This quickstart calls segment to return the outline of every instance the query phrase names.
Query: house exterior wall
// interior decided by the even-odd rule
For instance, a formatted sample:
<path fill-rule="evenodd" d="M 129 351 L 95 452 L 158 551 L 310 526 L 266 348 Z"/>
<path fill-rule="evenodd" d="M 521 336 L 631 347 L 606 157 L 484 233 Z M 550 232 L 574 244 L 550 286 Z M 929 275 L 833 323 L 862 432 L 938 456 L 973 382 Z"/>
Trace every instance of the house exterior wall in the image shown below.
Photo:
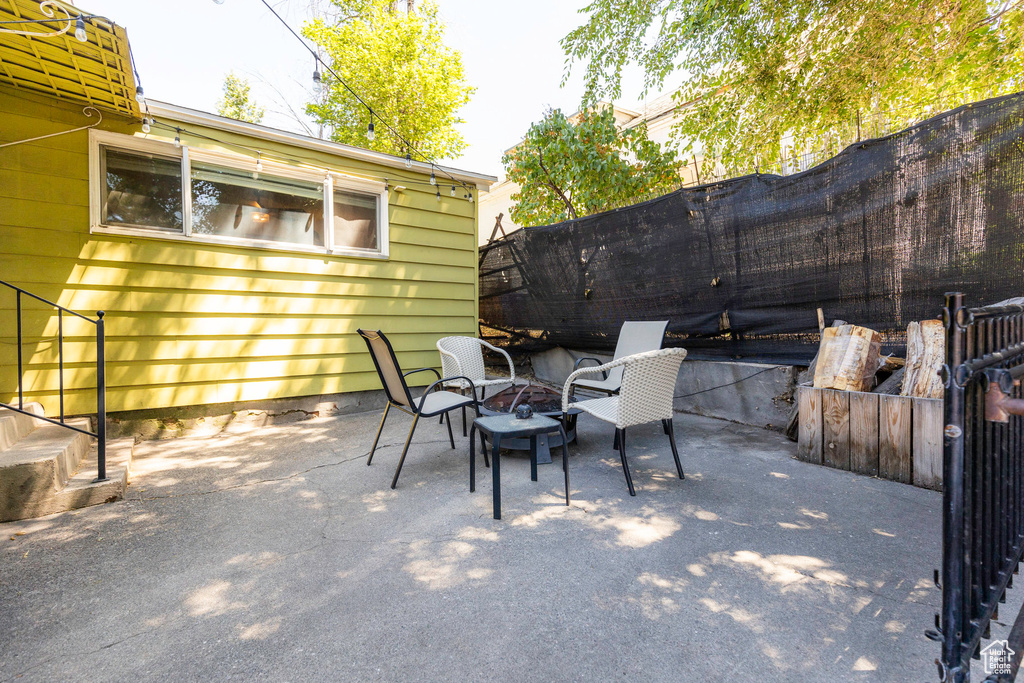
<path fill-rule="evenodd" d="M 389 178 L 390 257 L 386 259 L 174 241 L 159 238 L 98 234 L 90 231 L 89 130 L 0 149 L 0 278 L 90 317 L 106 312 L 107 411 L 111 412 L 307 396 L 380 389 L 379 381 L 357 327 L 381 329 L 390 337 L 403 367 L 440 367 L 435 342 L 441 335 L 477 334 L 477 204 L 434 193 L 421 174 L 321 152 L 188 124 L 187 130 L 277 154 L 299 155 L 313 166 Z M 57 313 L 24 301 L 25 400 L 40 400 L 50 416 L 58 412 Z M 0 86 L 0 144 L 70 129 L 89 123 L 78 106 Z M 94 326 L 64 315 L 64 377 L 67 414 L 95 413 Z M 0 401 L 12 401 L 18 390 L 14 292 L 0 286 Z M 141 136 L 138 125 L 108 114 L 97 129 Z M 182 134 L 184 145 L 217 150 L 222 144 Z M 154 127 L 149 137 L 173 140 L 174 132 Z"/>

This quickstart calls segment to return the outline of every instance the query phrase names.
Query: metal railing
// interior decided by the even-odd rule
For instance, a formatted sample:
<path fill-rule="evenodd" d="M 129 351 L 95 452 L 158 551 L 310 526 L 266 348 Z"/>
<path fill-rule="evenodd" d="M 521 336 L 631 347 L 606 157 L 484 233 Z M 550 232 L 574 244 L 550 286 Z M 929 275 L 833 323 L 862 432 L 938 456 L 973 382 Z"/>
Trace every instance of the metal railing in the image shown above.
<path fill-rule="evenodd" d="M 937 618 L 938 631 L 929 631 L 928 636 L 943 643 L 939 663 L 940 680 L 961 683 L 970 681 L 970 659 L 985 656 L 985 674 L 992 674 L 989 680 L 1014 680 L 1024 648 L 1024 609 L 1016 618 L 1006 644 L 1014 653 L 993 670 L 988 649 L 1004 646 L 996 641 L 982 649 L 982 640 L 990 637 L 990 628 L 1024 555 L 1024 417 L 1024 404 L 1018 379 L 1024 375 L 1024 305 L 1006 305 L 967 309 L 962 293 L 947 293 L 943 319 L 946 327 L 945 412 L 943 480 L 943 565 L 941 570 L 942 612 Z"/>
<path fill-rule="evenodd" d="M 86 435 L 97 439 L 97 481 L 106 481 L 106 422 L 104 322 L 104 311 L 97 311 L 97 319 L 92 319 L 7 282 L 0 280 L 0 284 L 16 292 L 17 339 L 18 407 L 0 402 L 0 406 Z M 60 419 L 54 420 L 25 410 L 24 405 L 23 313 L 21 300 L 26 296 L 57 309 L 58 318 L 58 331 L 57 335 Z M 64 388 L 63 317 L 65 313 L 76 317 L 95 325 L 96 331 L 97 412 L 96 433 L 65 423 Z"/>

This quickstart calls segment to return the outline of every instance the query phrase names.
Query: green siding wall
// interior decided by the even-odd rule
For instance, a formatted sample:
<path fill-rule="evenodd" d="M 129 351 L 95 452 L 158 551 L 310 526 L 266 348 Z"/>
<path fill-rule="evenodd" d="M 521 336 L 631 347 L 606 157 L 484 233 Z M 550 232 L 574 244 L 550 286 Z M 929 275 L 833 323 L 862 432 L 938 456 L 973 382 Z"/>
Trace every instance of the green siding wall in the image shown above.
<path fill-rule="evenodd" d="M 106 311 L 108 411 L 119 411 L 336 393 L 381 388 L 357 327 L 381 329 L 391 338 L 403 367 L 440 366 L 435 341 L 446 334 L 477 334 L 477 204 L 443 194 L 441 203 L 426 184 L 389 194 L 390 259 L 380 260 L 93 234 L 89 231 L 88 131 L 0 149 L 0 278 L 89 316 Z M 57 321 L 55 313 L 26 301 L 24 311 L 26 398 L 43 402 L 48 414 L 57 413 Z M 80 107 L 0 87 L 0 144 L 86 125 Z M 69 414 L 96 412 L 93 326 L 65 316 L 65 381 Z M 425 176 L 186 124 L 187 129 L 266 151 L 298 156 L 331 169 L 387 177 L 392 187 Z M 17 391 L 14 294 L 0 286 L 0 400 L 9 401 Z M 99 129 L 132 134 L 139 128 L 107 114 Z M 182 134 L 183 143 L 195 148 L 218 149 L 218 144 Z"/>

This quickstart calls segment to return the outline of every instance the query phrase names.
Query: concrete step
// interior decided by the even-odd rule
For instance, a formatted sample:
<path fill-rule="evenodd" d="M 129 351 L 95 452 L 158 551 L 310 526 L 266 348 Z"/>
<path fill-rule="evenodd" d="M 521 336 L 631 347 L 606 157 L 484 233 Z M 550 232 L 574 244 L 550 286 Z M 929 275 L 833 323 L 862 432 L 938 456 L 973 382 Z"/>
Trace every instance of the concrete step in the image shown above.
<path fill-rule="evenodd" d="M 123 498 L 130 478 L 134 444 L 134 437 L 107 441 L 106 468 L 107 481 L 96 483 L 97 467 L 97 450 L 95 442 L 90 448 L 88 456 L 82 462 L 78 473 L 70 479 L 66 487 L 57 493 L 46 511 L 33 516 L 38 516 L 116 501 Z"/>
<path fill-rule="evenodd" d="M 5 451 L 0 452 L 0 522 L 37 516 L 50 513 L 51 502 L 79 469 L 80 464 L 88 452 L 91 438 L 83 434 L 49 423 L 43 423 Z M 89 429 L 89 421 L 85 419 L 68 420 L 69 424 L 84 429 Z"/>
<path fill-rule="evenodd" d="M 0 452 L 6 451 L 40 425 L 45 424 L 43 420 L 37 420 L 21 413 L 0 407 Z M 45 415 L 40 403 L 31 402 L 25 405 L 25 410 L 41 416 Z"/>

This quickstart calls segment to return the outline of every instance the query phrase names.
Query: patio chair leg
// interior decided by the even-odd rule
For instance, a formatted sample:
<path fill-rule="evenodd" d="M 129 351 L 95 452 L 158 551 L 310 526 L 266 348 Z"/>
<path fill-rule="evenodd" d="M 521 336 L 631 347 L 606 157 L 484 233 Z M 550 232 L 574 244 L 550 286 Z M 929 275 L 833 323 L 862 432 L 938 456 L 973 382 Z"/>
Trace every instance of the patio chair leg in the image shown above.
<path fill-rule="evenodd" d="M 417 414 L 414 418 L 399 462 L 397 466 L 396 471 L 391 486 L 392 490 L 396 488 L 399 475 L 403 465 L 412 437 L 420 416 Z"/>
<path fill-rule="evenodd" d="M 615 435 L 613 443 L 613 450 L 620 450 L 620 442 L 619 431 L 620 430 L 616 429 Z"/>
<path fill-rule="evenodd" d="M 620 447 L 619 450 L 622 464 L 630 495 L 634 496 L 636 495 L 626 457 L 625 438 L 625 429 L 617 429 L 616 431 L 617 441 Z"/>
<path fill-rule="evenodd" d="M 674 435 L 674 427 L 671 419 L 666 419 L 662 421 L 666 433 L 669 437 L 672 451 L 679 478 L 681 479 L 685 479 L 684 473 L 681 464 Z"/>
<path fill-rule="evenodd" d="M 447 424 L 447 428 L 451 444 L 452 449 L 455 449 L 455 445 L 454 440 L 452 429 L 450 422 L 450 413 L 446 412 L 444 415 L 445 420 Z"/>
<path fill-rule="evenodd" d="M 489 459 L 487 446 L 484 433 L 481 430 L 480 434 L 481 444 L 481 449 L 483 456 L 485 466 L 488 468 L 490 467 L 490 463 Z"/>
<path fill-rule="evenodd" d="M 462 406 L 462 418 L 463 436 L 466 437 L 467 435 L 467 415 L 466 406 Z"/>
<path fill-rule="evenodd" d="M 367 463 L 368 467 L 370 465 L 384 425 L 385 421 L 390 409 L 391 405 L 392 404 L 388 403 L 384 412 L 368 457 Z"/>

